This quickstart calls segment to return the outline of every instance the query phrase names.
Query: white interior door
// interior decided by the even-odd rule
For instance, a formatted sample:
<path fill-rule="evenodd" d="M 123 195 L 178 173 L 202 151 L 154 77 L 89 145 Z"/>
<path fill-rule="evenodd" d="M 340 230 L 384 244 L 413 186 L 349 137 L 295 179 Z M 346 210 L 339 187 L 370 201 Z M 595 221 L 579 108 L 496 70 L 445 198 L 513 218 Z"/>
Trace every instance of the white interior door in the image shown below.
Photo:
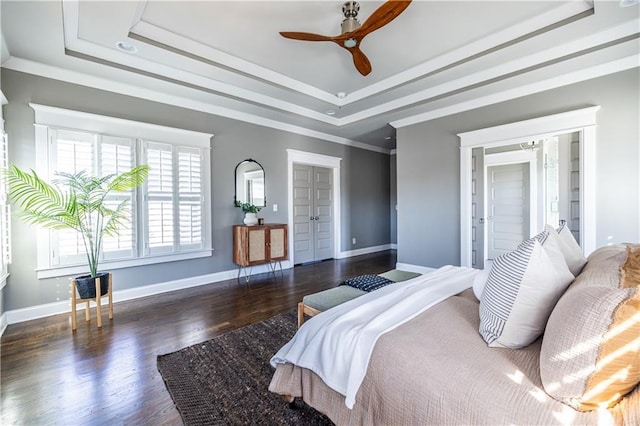
<path fill-rule="evenodd" d="M 492 260 L 502 254 L 516 249 L 519 243 L 528 238 L 530 222 L 529 215 L 530 208 L 529 203 L 530 198 L 529 191 L 529 163 L 517 163 L 513 164 L 492 166 L 487 167 L 487 259 Z"/>
<path fill-rule="evenodd" d="M 294 260 L 296 264 L 309 262 L 332 258 L 334 253 L 333 222 L 333 196 L 332 183 L 333 175 L 331 169 L 298 164 L 293 164 L 293 226 Z"/>

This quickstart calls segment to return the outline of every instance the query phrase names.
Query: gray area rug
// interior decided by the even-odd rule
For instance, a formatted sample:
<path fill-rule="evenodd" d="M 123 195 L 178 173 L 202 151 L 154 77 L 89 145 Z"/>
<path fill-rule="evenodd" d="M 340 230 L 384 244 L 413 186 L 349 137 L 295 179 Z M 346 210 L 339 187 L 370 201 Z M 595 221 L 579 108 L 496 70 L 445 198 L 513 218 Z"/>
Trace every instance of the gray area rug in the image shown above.
<path fill-rule="evenodd" d="M 157 356 L 158 368 L 182 418 L 185 425 L 333 425 L 328 418 L 298 399 L 292 405 L 287 404 L 280 396 L 267 391 L 274 370 L 269 363 L 270 359 L 296 332 L 296 313 L 285 313 L 228 333 L 205 342 L 188 347 L 173 353 Z"/>

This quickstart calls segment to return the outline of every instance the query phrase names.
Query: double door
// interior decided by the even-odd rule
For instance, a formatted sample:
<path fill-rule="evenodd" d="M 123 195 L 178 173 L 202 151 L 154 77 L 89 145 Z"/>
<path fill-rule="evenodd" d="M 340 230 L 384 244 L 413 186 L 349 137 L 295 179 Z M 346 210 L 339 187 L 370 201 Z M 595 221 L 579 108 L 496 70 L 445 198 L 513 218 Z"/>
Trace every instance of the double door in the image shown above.
<path fill-rule="evenodd" d="M 306 165 L 293 164 L 293 221 L 294 263 L 299 264 L 333 258 L 334 252 L 333 223 L 334 219 L 333 198 L 333 175 L 331 169 Z"/>

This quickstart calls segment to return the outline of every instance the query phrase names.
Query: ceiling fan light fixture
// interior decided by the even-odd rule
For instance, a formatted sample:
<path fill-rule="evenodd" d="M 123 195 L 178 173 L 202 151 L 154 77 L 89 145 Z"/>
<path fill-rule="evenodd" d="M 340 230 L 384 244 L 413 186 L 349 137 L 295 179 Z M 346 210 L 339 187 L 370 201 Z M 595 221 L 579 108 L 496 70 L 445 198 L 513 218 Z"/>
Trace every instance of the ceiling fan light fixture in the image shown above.
<path fill-rule="evenodd" d="M 353 38 L 348 38 L 350 39 L 346 39 L 343 44 L 347 48 L 352 48 L 356 46 L 357 44 L 357 40 Z"/>

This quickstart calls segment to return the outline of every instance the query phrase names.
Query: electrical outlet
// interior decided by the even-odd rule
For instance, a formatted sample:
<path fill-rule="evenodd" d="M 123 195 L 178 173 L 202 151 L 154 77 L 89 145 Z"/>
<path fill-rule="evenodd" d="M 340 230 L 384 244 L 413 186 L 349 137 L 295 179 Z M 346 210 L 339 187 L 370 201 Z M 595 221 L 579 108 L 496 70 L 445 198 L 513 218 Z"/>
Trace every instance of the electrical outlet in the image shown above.
<path fill-rule="evenodd" d="M 356 238 L 354 237 L 352 237 L 352 244 L 355 245 L 356 243 Z"/>
<path fill-rule="evenodd" d="M 277 212 L 278 210 L 278 204 L 273 204 L 273 212 Z"/>

